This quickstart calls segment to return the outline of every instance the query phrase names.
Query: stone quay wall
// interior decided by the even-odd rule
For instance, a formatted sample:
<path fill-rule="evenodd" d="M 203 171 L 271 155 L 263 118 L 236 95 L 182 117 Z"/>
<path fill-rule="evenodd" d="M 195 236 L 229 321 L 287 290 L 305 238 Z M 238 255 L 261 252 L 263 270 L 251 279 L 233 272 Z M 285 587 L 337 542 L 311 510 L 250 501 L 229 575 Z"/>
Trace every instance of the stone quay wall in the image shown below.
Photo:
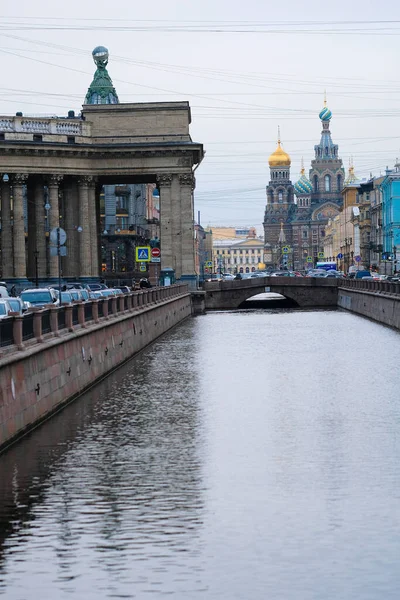
<path fill-rule="evenodd" d="M 13 326 L 14 344 L 1 347 L 0 362 L 0 450 L 50 416 L 116 368 L 128 360 L 160 336 L 192 314 L 191 296 L 186 285 L 175 285 L 170 287 L 149 290 L 66 307 L 54 307 L 34 311 L 33 316 L 34 337 L 24 340 L 23 317 L 13 316 Z M 78 319 L 72 317 L 77 309 Z M 60 320 L 60 312 L 64 312 L 64 318 Z M 59 328 L 60 321 L 64 327 Z"/>
<path fill-rule="evenodd" d="M 338 298 L 337 303 L 339 307 L 350 311 L 396 329 L 400 329 L 400 285 L 396 283 L 392 283 L 357 280 L 340 280 L 338 290 Z"/>

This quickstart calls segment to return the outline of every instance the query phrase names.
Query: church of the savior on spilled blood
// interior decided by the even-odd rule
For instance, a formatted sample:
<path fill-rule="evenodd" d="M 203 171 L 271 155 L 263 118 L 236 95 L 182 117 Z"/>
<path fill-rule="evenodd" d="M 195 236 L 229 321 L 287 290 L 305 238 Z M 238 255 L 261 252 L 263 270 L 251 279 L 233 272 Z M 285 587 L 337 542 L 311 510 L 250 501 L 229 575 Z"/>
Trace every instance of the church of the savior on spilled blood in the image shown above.
<path fill-rule="evenodd" d="M 266 188 L 267 201 L 264 218 L 264 238 L 265 242 L 264 261 L 267 267 L 279 268 L 282 264 L 297 270 L 314 266 L 319 258 L 323 257 L 323 245 L 326 226 L 329 220 L 337 215 L 342 204 L 341 191 L 345 182 L 345 174 L 342 162 L 338 153 L 338 145 L 334 144 L 331 137 L 330 126 L 332 114 L 325 101 L 324 106 L 319 115 L 322 125 L 320 144 L 314 146 L 315 156 L 311 163 L 311 167 L 307 178 L 303 164 L 300 179 L 293 185 L 290 179 L 291 157 L 283 150 L 279 135 L 277 149 L 269 156 L 270 180 Z"/>

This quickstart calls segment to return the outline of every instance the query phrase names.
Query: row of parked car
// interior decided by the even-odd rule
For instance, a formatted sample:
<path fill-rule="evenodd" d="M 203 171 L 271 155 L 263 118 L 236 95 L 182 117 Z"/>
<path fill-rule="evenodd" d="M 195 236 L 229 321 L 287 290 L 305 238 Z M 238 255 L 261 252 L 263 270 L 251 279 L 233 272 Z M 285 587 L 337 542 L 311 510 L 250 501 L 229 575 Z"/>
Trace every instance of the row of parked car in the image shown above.
<path fill-rule="evenodd" d="M 88 284 L 74 283 L 63 286 L 61 290 L 53 287 L 33 288 L 28 288 L 22 291 L 19 297 L 14 297 L 10 295 L 5 283 L 0 282 L 0 319 L 7 317 L 11 312 L 20 314 L 24 313 L 33 307 L 40 307 L 48 305 L 63 305 L 70 304 L 76 301 L 86 301 L 92 299 L 117 295 L 130 292 L 132 290 L 127 286 L 121 286 L 117 288 L 109 288 L 104 284 Z"/>

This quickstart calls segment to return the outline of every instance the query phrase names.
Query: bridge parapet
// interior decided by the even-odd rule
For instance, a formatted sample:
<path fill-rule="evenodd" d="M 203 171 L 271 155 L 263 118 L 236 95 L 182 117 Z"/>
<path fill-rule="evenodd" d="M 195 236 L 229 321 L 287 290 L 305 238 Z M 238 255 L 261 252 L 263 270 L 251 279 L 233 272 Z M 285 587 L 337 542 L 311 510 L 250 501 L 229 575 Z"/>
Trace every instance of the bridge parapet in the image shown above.
<path fill-rule="evenodd" d="M 237 280 L 210 282 L 205 282 L 206 300 L 206 309 L 234 309 L 253 296 L 265 292 L 272 292 L 280 294 L 286 298 L 291 300 L 300 307 L 325 306 L 334 306 L 337 302 L 338 279 L 329 278 L 285 277 L 259 277 Z"/>

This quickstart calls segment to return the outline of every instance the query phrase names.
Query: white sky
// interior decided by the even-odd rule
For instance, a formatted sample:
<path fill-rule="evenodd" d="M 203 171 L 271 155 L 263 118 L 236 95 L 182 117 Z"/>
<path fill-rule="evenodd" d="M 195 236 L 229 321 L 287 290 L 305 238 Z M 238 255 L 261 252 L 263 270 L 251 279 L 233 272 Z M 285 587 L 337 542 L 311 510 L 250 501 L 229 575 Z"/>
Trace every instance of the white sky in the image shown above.
<path fill-rule="evenodd" d="M 331 132 L 346 167 L 352 155 L 357 176 L 377 175 L 387 166 L 392 167 L 400 151 L 400 81 L 399 67 L 400 3 L 395 0 L 357 0 L 326 3 L 312 0 L 277 2 L 262 0 L 201 0 L 197 3 L 186 0 L 149 0 L 145 2 L 118 0 L 108 3 L 91 0 L 45 1 L 20 0 L 0 8 L 0 45 L 3 87 L 0 91 L 0 114 L 65 114 L 69 108 L 79 111 L 94 72 L 91 51 L 96 45 L 105 45 L 110 51 L 109 71 L 121 102 L 172 100 L 189 100 L 192 108 L 191 138 L 204 144 L 206 157 L 196 173 L 195 211 L 201 210 L 202 225 L 255 225 L 260 231 L 265 205 L 265 187 L 269 179 L 268 156 L 275 149 L 278 124 L 285 149 L 292 157 L 291 181 L 297 181 L 302 155 L 308 170 L 314 144 L 319 142 L 321 127 L 318 117 L 326 87 L 329 107 L 332 111 Z M 167 27 L 175 31 L 161 31 Z"/>

